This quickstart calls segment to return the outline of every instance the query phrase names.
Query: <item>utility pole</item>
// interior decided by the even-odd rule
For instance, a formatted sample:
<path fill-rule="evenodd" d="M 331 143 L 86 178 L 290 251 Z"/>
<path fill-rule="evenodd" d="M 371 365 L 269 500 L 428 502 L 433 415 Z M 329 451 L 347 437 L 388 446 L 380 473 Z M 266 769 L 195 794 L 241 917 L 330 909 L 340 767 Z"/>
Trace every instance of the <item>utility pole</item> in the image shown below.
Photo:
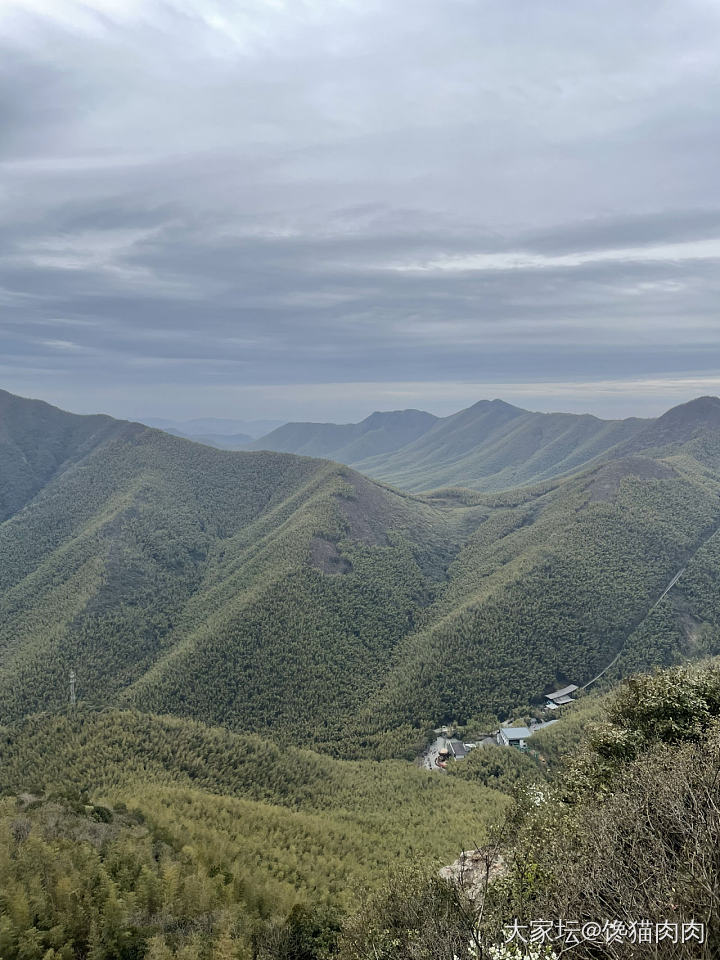
<path fill-rule="evenodd" d="M 69 675 L 70 685 L 70 703 L 73 707 L 76 703 L 76 672 L 72 668 Z"/>

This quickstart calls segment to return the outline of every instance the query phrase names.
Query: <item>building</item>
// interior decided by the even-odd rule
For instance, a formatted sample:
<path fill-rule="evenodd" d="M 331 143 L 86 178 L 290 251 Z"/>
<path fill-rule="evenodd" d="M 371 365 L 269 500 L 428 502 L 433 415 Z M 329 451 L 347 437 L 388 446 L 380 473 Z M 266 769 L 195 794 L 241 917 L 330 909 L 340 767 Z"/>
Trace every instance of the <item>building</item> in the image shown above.
<path fill-rule="evenodd" d="M 571 684 L 561 689 L 545 695 L 547 709 L 557 709 L 561 706 L 574 701 L 574 698 L 569 695 L 578 690 L 578 686 Z"/>
<path fill-rule="evenodd" d="M 506 746 L 513 746 L 522 749 L 526 749 L 526 742 L 532 735 L 532 731 L 527 727 L 510 727 L 500 728 L 497 741 L 499 745 Z"/>
<path fill-rule="evenodd" d="M 449 745 L 451 752 L 456 760 L 465 758 L 469 750 L 469 745 L 468 745 L 456 740 L 450 740 Z"/>

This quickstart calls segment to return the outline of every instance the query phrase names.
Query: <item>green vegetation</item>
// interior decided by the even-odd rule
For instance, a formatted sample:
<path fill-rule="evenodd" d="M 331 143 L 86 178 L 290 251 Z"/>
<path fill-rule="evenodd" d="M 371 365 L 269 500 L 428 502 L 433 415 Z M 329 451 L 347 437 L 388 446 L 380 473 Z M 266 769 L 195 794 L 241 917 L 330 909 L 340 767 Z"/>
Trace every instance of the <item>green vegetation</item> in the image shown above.
<path fill-rule="evenodd" d="M 539 754 L 548 771 L 552 772 L 558 769 L 562 763 L 570 759 L 576 754 L 582 743 L 586 739 L 594 725 L 600 721 L 605 712 L 607 695 L 594 693 L 582 696 L 574 703 L 563 708 L 557 723 L 536 732 L 533 736 L 531 746 L 533 751 Z"/>
<path fill-rule="evenodd" d="M 679 448 L 674 420 L 669 457 L 655 460 L 636 451 L 569 479 L 494 495 L 451 490 L 420 497 L 392 490 L 337 464 L 278 453 L 236 453 L 212 449 L 140 426 L 100 418 L 102 429 L 39 404 L 45 418 L 24 439 L 28 458 L 44 430 L 65 437 L 62 456 L 40 490 L 0 526 L 0 721 L 7 722 L 66 702 L 68 671 L 76 670 L 81 702 L 191 717 L 349 758 L 413 757 L 437 723 L 517 713 L 560 684 L 590 680 L 620 653 L 619 670 L 715 652 L 720 642 L 715 616 L 720 500 L 712 442 L 703 440 L 703 415 L 687 427 L 688 445 Z M 12 400 L 4 422 L 4 430 L 18 437 L 26 420 L 24 401 Z M 652 609 L 665 586 L 683 565 L 687 572 L 662 604 Z M 13 497 L 26 497 L 9 475 L 2 476 Z"/>
<path fill-rule="evenodd" d="M 452 777 L 474 782 L 511 796 L 520 788 L 530 782 L 544 780 L 544 771 L 533 755 L 516 749 L 490 745 L 473 749 L 462 762 L 453 763 L 448 769 Z"/>
<path fill-rule="evenodd" d="M 719 761 L 720 671 L 684 668 L 632 680 L 614 697 L 605 694 L 620 673 L 719 651 L 720 509 L 719 401 L 697 401 L 616 439 L 615 458 L 564 479 L 495 494 L 448 488 L 421 497 L 391 489 L 338 464 L 282 453 L 221 451 L 110 418 L 80 418 L 1 394 L 3 460 L 0 477 L 0 852 L 0 956 L 5 960 L 231 960 L 467 959 L 471 938 L 494 936 L 507 917 L 619 915 L 623 904 L 653 920 L 662 910 L 699 911 L 717 945 L 718 925 L 716 772 Z M 406 763 L 439 722 L 480 730 L 486 718 L 526 714 L 550 688 L 589 680 L 612 667 L 554 726 L 534 735 L 531 752 L 479 748 L 443 777 Z M 489 870 L 498 836 L 504 847 L 497 881 L 484 891 L 481 929 L 469 894 L 438 878 L 437 870 L 469 846 L 484 845 Z M 493 417 L 511 460 L 528 442 L 521 411 L 495 403 L 453 423 L 459 440 Z M 525 450 L 529 468 L 546 477 L 596 441 L 578 445 L 572 422 L 564 457 Z M 67 707 L 69 670 L 77 672 L 79 704 Z M 353 441 L 379 443 L 382 423 Z M 492 829 L 511 804 L 516 797 L 504 835 Z M 662 592 L 682 568 L 682 577 L 659 603 Z"/>
<path fill-rule="evenodd" d="M 443 486 L 461 486 L 477 490 L 497 491 L 524 484 L 532 484 L 575 472 L 612 453 L 635 436 L 644 424 L 640 420 L 604 421 L 589 415 L 532 413 L 495 399 L 480 402 L 465 410 L 439 421 L 420 438 L 393 453 L 351 462 L 355 468 L 375 478 L 415 492 Z"/>
<path fill-rule="evenodd" d="M 660 956 L 675 960 L 714 960 L 720 949 L 720 816 L 717 786 L 720 763 L 720 665 L 716 662 L 632 678 L 605 701 L 603 723 L 592 728 L 581 749 L 553 784 L 534 785 L 529 777 L 504 825 L 476 855 L 475 867 L 445 886 L 437 876 L 417 870 L 396 874 L 388 887 L 370 893 L 357 916 L 345 922 L 339 950 L 342 960 L 377 957 L 381 960 L 437 960 L 450 956 L 490 960 L 498 955 L 488 948 L 505 940 L 504 929 L 516 922 L 526 938 L 533 923 L 553 923 L 549 931 L 556 956 L 566 952 L 580 960 L 629 960 L 641 956 Z M 596 924 L 601 943 L 593 943 L 581 937 L 572 947 L 557 928 L 560 921 L 582 931 L 585 924 Z M 652 940 L 646 948 L 631 942 L 631 931 L 644 922 Z M 704 924 L 704 938 L 696 926 L 694 939 L 682 939 L 683 924 Z M 656 927 L 668 924 L 670 932 L 655 946 Z M 499 955 L 514 959 L 519 955 L 509 950 Z M 521 959 L 531 954 L 529 948 L 519 951 Z"/>
<path fill-rule="evenodd" d="M 0 786 L 8 797 L 0 805 L 0 943 L 5 960 L 47 957 L 47 949 L 67 958 L 88 953 L 97 958 L 165 956 L 169 948 L 185 957 L 245 956 L 258 938 L 277 951 L 304 915 L 297 908 L 325 917 L 319 937 L 329 921 L 350 909 L 361 892 L 381 883 L 391 864 L 417 857 L 438 867 L 464 845 L 484 836 L 489 822 L 500 817 L 507 802 L 501 794 L 427 773 L 405 762 L 345 762 L 189 721 L 130 712 L 78 711 L 30 718 L 5 730 L 0 739 Z"/>
<path fill-rule="evenodd" d="M 78 416 L 66 413 L 43 402 L 23 399 L 0 390 L 0 523 L 18 511 L 36 495 L 51 478 L 98 444 L 123 431 L 126 424 L 104 416 Z"/>
<path fill-rule="evenodd" d="M 631 462 L 624 477 L 615 463 L 536 495 L 528 491 L 525 501 L 511 508 L 498 507 L 469 539 L 449 568 L 447 582 L 417 630 L 398 647 L 397 665 L 388 675 L 385 686 L 370 703 L 369 711 L 386 715 L 390 726 L 409 722 L 431 706 L 431 719 L 454 719 L 463 724 L 473 716 L 489 711 L 501 716 L 540 699 L 540 694 L 569 682 L 588 682 L 609 664 L 645 618 L 666 585 L 683 565 L 693 566 L 694 553 L 713 535 L 719 521 L 717 486 L 708 486 L 689 474 L 665 479 L 647 479 L 634 475 L 639 468 Z M 616 480 L 611 494 L 606 488 Z"/>
<path fill-rule="evenodd" d="M 540 917 L 572 917 L 583 921 L 611 918 L 627 925 L 642 918 L 655 923 L 697 921 L 706 924 L 707 943 L 662 943 L 663 956 L 674 958 L 708 958 L 716 956 L 720 942 L 718 847 L 717 771 L 720 760 L 720 667 L 684 667 L 630 679 L 608 703 L 606 722 L 592 731 L 583 753 L 572 762 L 563 780 L 543 803 L 518 808 L 513 823 L 516 838 L 507 854 L 508 871 L 491 892 L 494 923 L 504 915 L 530 919 Z M 606 944 L 603 956 L 632 957 L 630 944 Z M 587 944 L 574 951 L 581 959 L 598 955 Z"/>

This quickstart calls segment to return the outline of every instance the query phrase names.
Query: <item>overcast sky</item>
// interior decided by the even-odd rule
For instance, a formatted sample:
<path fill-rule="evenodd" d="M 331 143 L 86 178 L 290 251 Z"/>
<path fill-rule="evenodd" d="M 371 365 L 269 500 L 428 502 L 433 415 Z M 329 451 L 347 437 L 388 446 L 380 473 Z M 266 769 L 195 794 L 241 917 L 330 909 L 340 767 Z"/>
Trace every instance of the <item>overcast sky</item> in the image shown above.
<path fill-rule="evenodd" d="M 695 395 L 720 392 L 720 8 L 716 0 L 94 0 L 0 0 L 0 387 L 85 413 L 100 410 L 121 416 L 359 419 L 373 410 L 418 406 L 442 414 L 495 395 L 534 409 L 588 410 L 601 415 L 651 414 Z"/>

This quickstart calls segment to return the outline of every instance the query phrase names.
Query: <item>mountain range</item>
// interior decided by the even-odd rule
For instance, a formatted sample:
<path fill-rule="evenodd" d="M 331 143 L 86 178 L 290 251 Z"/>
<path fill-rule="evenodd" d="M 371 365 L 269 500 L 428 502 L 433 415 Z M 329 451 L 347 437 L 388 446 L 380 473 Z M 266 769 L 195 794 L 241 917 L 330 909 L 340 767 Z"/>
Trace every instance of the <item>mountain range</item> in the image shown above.
<path fill-rule="evenodd" d="M 455 486 L 488 492 L 541 483 L 652 446 L 653 429 L 666 431 L 659 443 L 669 443 L 668 425 L 673 418 L 606 420 L 587 414 L 529 412 L 498 399 L 481 401 L 448 417 L 440 417 L 418 410 L 375 412 L 360 422 L 347 424 L 301 422 L 283 423 L 261 436 L 256 429 L 266 421 L 255 421 L 255 433 L 229 433 L 229 427 L 242 421 L 214 421 L 223 428 L 214 433 L 198 433 L 200 426 L 209 426 L 211 421 L 187 421 L 183 428 L 163 426 L 168 432 L 223 449 L 283 452 L 328 459 L 349 465 L 372 478 L 412 492 Z M 685 427 L 681 423 L 679 438 L 685 438 Z M 170 421 L 152 421 L 158 427 Z M 699 415 L 700 405 L 693 412 Z"/>
<path fill-rule="evenodd" d="M 329 458 L 350 465 L 371 477 L 414 492 L 449 486 L 489 491 L 541 482 L 556 476 L 569 474 L 611 456 L 626 445 L 651 422 L 635 418 L 606 421 L 590 415 L 530 412 L 496 399 L 482 401 L 445 418 L 415 410 L 374 413 L 359 423 L 342 425 L 326 423 L 288 423 L 255 440 L 236 442 L 235 449 L 270 450 Z"/>
<path fill-rule="evenodd" d="M 68 672 L 76 670 L 79 697 L 86 703 L 185 716 L 244 732 L 255 732 L 346 757 L 412 755 L 430 725 L 453 720 L 492 719 L 538 701 L 553 686 L 587 682 L 617 658 L 615 669 L 664 661 L 718 647 L 717 577 L 720 558 L 720 399 L 702 397 L 651 421 L 625 421 L 610 430 L 614 445 L 572 474 L 497 494 L 450 488 L 422 496 L 391 488 L 339 463 L 287 453 L 219 451 L 136 423 L 68 414 L 41 402 L 0 395 L 0 723 L 66 702 Z M 493 401 L 478 410 L 507 440 L 507 465 L 497 447 L 494 475 L 515 470 L 523 412 Z M 549 433 L 550 459 L 567 469 L 570 459 L 555 456 L 557 436 Z M 396 418 L 398 429 L 417 429 L 424 417 Z M 683 576 L 661 604 L 655 604 L 670 580 L 684 567 Z M 455 415 L 455 430 L 463 434 L 463 415 Z"/>

